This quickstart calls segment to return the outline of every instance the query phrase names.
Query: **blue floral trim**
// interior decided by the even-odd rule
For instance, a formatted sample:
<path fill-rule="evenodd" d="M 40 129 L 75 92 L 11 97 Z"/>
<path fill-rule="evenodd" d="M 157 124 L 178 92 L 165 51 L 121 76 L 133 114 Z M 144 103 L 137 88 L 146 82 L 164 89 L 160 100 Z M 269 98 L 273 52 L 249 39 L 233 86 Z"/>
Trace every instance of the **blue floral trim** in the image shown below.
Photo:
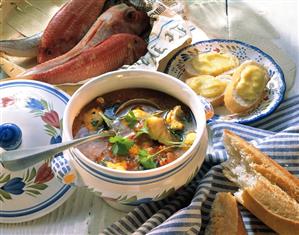
<path fill-rule="evenodd" d="M 281 84 L 278 91 L 279 96 L 271 106 L 272 106 L 268 111 L 255 116 L 243 118 L 238 120 L 235 120 L 232 122 L 246 124 L 254 122 L 260 120 L 274 112 L 283 100 L 286 89 L 286 84 L 284 75 L 282 70 L 278 64 L 274 60 L 271 56 L 267 54 L 260 49 L 254 46 L 237 40 L 217 39 L 212 39 L 210 40 L 206 40 L 197 42 L 191 45 L 185 47 L 178 51 L 168 62 L 164 71 L 164 73 L 170 74 L 171 64 L 176 60 L 178 56 L 181 56 L 184 61 L 189 60 L 187 59 L 191 56 L 186 53 L 184 53 L 187 49 L 195 47 L 196 45 L 207 44 L 204 49 L 204 52 L 208 52 L 212 50 L 212 43 L 225 43 L 229 44 L 231 43 L 235 43 L 240 45 L 240 47 L 236 47 L 232 45 L 226 45 L 226 47 L 234 52 L 233 54 L 237 55 L 241 59 L 250 59 L 246 57 L 245 48 L 249 48 L 261 54 L 254 59 L 258 62 L 262 60 L 262 56 L 268 59 L 273 65 L 277 70 Z M 268 72 L 270 77 L 275 73 L 271 68 Z M 213 116 L 215 117 L 209 121 L 215 121 L 219 119 L 219 116 Z"/>
<path fill-rule="evenodd" d="M 2 195 L 0 192 L 0 196 L 2 199 L 11 200 L 3 197 L 3 191 L 6 197 L 16 196 L 20 195 L 24 193 L 34 196 L 40 194 L 32 191 L 38 191 L 46 189 L 45 184 L 39 182 L 33 183 L 36 179 L 38 174 L 38 170 L 32 168 L 27 170 L 22 177 L 17 177 L 11 178 L 11 174 L 5 175 L 0 173 L 0 184 Z M 13 218 L 5 221 L 11 221 L 15 222 L 24 216 L 30 216 L 38 212 L 39 213 L 45 214 L 47 208 L 53 206 L 54 204 L 61 203 L 67 199 L 69 195 L 73 192 L 73 188 L 68 185 L 63 185 L 56 193 L 46 200 L 38 204 L 31 207 L 18 210 L 11 210 L 7 211 L 0 209 L 0 218 Z M 0 84 L 0 89 L 3 88 L 19 86 L 25 86 L 37 88 L 45 91 L 55 96 L 65 104 L 69 101 L 69 96 L 63 92 L 58 90 L 50 85 L 35 81 L 12 81 L 14 82 L 8 81 L 10 82 L 4 82 Z M 36 103 L 36 100 L 32 100 L 28 99 L 29 103 L 27 108 L 38 109 L 42 110 L 44 106 L 41 108 L 41 102 Z M 47 180 L 43 174 L 43 177 L 38 178 L 37 181 Z M 58 137 L 54 140 L 50 140 L 50 142 L 60 141 Z M 43 166 L 46 167 L 46 161 L 39 169 Z M 39 171 L 44 172 L 44 168 Z M 7 196 L 8 191 L 11 195 Z M 29 181 L 28 188 L 26 185 Z M 0 204 L 3 203 L 0 199 Z M 33 177 L 33 179 L 29 178 Z"/>

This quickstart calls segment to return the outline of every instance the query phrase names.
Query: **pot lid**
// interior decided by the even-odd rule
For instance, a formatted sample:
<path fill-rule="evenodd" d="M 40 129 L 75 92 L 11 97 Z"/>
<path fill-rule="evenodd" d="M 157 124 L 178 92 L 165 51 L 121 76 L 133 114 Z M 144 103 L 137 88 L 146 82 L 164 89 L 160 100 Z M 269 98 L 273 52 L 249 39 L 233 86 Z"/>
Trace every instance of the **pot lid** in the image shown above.
<path fill-rule="evenodd" d="M 23 80 L 4 82 L 0 84 L 0 124 L 5 131 L 4 136 L 7 137 L 10 130 L 14 130 L 22 136 L 12 136 L 16 139 L 7 146 L 20 149 L 57 143 L 61 142 L 62 124 L 62 118 L 65 107 L 69 99 L 67 94 L 51 85 L 35 81 Z M 0 222 L 22 222 L 38 218 L 50 212 L 59 206 L 70 196 L 73 191 L 71 186 L 65 185 L 55 178 L 50 166 L 51 159 L 48 159 L 24 170 L 12 172 L 0 166 Z M 12 125 L 14 129 L 9 129 Z"/>

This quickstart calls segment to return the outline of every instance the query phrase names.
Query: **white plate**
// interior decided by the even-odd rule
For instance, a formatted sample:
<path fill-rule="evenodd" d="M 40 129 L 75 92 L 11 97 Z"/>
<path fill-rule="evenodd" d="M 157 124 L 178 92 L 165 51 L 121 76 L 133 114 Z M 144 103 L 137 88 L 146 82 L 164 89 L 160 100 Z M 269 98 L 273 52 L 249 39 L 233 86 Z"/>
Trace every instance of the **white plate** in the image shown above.
<path fill-rule="evenodd" d="M 61 142 L 61 120 L 66 105 L 69 99 L 68 95 L 52 86 L 44 83 L 32 81 L 20 80 L 0 83 L 0 124 L 7 123 L 13 123 L 17 125 L 21 128 L 23 136 L 21 145 L 19 149 L 27 147 L 46 145 L 53 143 Z M 22 222 L 38 218 L 52 211 L 64 202 L 73 192 L 73 188 L 63 184 L 55 178 L 50 166 L 50 160 L 42 162 L 24 170 L 13 172 L 7 170 L 0 166 L 0 223 L 11 223 Z"/>
<path fill-rule="evenodd" d="M 241 63 L 247 60 L 252 60 L 261 64 L 267 68 L 270 79 L 267 85 L 266 93 L 264 98 L 260 105 L 252 112 L 245 116 L 230 115 L 224 107 L 216 108 L 215 111 L 216 115 L 212 119 L 240 123 L 250 123 L 261 119 L 269 115 L 276 109 L 283 99 L 286 87 L 283 72 L 277 63 L 270 56 L 254 46 L 235 40 L 213 39 L 214 40 L 200 41 L 182 49 L 175 54 L 168 63 L 164 72 L 183 80 L 183 75 L 185 71 L 185 62 L 199 53 L 203 53 L 212 51 L 226 53 L 228 52 L 234 55 L 239 59 Z"/>

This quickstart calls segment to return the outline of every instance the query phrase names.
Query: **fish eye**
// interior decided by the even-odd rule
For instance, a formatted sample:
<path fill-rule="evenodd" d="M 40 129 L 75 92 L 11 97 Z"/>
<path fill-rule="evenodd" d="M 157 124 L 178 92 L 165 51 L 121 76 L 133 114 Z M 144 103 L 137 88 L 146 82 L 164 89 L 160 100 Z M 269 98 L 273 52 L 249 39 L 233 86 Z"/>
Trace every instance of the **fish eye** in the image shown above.
<path fill-rule="evenodd" d="M 125 19 L 128 21 L 134 21 L 136 18 L 137 17 L 136 12 L 134 9 L 130 9 L 126 11 L 125 15 Z"/>
<path fill-rule="evenodd" d="M 51 55 L 52 53 L 51 49 L 47 48 L 46 47 L 45 51 L 47 55 Z"/>

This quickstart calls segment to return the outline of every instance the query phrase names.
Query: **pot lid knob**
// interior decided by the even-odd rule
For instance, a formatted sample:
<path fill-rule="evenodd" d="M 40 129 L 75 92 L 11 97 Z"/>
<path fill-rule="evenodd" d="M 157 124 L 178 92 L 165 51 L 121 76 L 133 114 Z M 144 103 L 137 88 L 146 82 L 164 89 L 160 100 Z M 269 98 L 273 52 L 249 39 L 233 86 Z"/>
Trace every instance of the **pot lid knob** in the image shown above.
<path fill-rule="evenodd" d="M 22 132 L 20 128 L 15 124 L 11 123 L 5 123 L 1 125 L 0 126 L 0 147 L 8 151 L 8 150 L 12 150 L 17 149 L 20 145 L 22 141 Z"/>

